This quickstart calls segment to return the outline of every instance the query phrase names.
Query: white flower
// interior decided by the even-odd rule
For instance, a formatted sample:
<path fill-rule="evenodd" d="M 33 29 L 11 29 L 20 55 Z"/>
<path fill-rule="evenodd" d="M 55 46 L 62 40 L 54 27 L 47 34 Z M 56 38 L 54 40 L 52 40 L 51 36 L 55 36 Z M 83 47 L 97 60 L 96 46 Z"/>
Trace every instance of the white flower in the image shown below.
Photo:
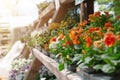
<path fill-rule="evenodd" d="M 41 78 L 41 80 L 46 80 L 46 78 Z"/>
<path fill-rule="evenodd" d="M 57 45 L 58 43 L 59 45 L 59 37 L 57 37 L 56 42 L 51 42 L 53 43 L 49 44 L 49 48 L 52 49 L 56 49 Z"/>
<path fill-rule="evenodd" d="M 49 46 L 49 48 L 56 49 L 57 45 L 59 42 L 52 42 Z"/>

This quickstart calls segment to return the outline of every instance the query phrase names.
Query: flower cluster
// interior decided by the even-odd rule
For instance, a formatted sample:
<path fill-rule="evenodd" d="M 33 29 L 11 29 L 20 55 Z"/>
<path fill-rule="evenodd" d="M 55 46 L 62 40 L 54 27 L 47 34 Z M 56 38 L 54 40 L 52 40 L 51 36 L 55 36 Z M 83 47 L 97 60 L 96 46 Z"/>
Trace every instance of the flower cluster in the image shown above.
<path fill-rule="evenodd" d="M 41 66 L 39 73 L 40 75 L 40 79 L 43 80 L 49 80 L 47 79 L 52 80 L 57 80 L 54 74 L 49 71 L 45 66 Z"/>
<path fill-rule="evenodd" d="M 64 63 L 67 63 L 68 65 L 74 62 L 77 62 L 78 67 L 85 69 L 91 68 L 95 70 L 100 70 L 106 73 L 109 73 L 116 72 L 116 70 L 120 70 L 120 50 L 119 52 L 120 46 L 120 20 L 119 16 L 116 18 L 115 18 L 107 12 L 104 12 L 102 15 L 101 12 L 97 12 L 93 14 L 88 15 L 90 16 L 89 17 L 88 21 L 83 21 L 83 22 L 76 25 L 71 29 L 67 29 L 59 34 L 60 35 L 56 37 L 56 36 L 51 39 L 50 41 L 50 45 L 57 42 L 55 45 L 54 50 L 51 46 L 52 53 L 55 53 L 60 55 L 61 56 L 60 59 L 61 64 L 59 67 Z M 64 67 L 62 65 L 62 70 Z"/>
<path fill-rule="evenodd" d="M 12 63 L 12 68 L 10 72 L 9 71 L 10 74 L 9 79 L 12 80 L 22 80 L 24 78 L 25 74 L 28 70 L 30 66 L 31 60 L 32 62 L 32 56 L 31 58 L 27 59 L 29 60 L 20 58 L 14 60 Z"/>

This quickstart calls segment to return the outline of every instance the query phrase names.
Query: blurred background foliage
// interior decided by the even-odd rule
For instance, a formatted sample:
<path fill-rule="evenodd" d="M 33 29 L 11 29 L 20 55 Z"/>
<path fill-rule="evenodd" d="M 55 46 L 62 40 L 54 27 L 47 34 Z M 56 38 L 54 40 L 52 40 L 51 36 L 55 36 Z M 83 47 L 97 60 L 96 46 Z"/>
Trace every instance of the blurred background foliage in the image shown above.
<path fill-rule="evenodd" d="M 105 11 L 105 10 L 109 11 L 113 11 L 116 17 L 117 16 L 120 14 L 120 9 L 119 11 L 120 7 L 120 0 L 97 0 L 99 5 L 101 6 L 99 7 L 101 11 Z"/>

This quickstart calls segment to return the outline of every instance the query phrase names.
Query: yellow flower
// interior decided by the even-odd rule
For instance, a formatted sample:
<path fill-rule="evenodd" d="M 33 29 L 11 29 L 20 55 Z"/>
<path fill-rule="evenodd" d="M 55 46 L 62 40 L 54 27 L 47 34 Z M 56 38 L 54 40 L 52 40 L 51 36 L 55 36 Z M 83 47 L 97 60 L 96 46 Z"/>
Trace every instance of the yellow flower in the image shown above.
<path fill-rule="evenodd" d="M 98 41 L 94 41 L 94 43 L 93 44 L 95 48 L 100 48 L 100 46 L 102 43 L 102 41 L 100 40 Z"/>

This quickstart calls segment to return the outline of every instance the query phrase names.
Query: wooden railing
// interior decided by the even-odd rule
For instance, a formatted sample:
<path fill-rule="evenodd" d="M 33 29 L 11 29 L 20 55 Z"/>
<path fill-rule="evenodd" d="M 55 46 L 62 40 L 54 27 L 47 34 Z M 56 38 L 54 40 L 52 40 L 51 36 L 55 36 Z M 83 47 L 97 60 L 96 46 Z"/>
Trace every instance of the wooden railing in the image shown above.
<path fill-rule="evenodd" d="M 67 70 L 59 71 L 58 69 L 58 65 L 59 65 L 56 61 L 49 57 L 45 55 L 45 54 L 34 48 L 33 50 L 32 48 L 33 53 L 35 57 L 27 74 L 24 80 L 34 80 L 35 79 L 35 75 L 38 71 L 40 68 L 42 63 L 46 68 L 47 68 L 56 76 L 58 80 L 82 80 L 82 76 L 81 78 L 77 73 L 72 73 L 71 71 Z"/>

